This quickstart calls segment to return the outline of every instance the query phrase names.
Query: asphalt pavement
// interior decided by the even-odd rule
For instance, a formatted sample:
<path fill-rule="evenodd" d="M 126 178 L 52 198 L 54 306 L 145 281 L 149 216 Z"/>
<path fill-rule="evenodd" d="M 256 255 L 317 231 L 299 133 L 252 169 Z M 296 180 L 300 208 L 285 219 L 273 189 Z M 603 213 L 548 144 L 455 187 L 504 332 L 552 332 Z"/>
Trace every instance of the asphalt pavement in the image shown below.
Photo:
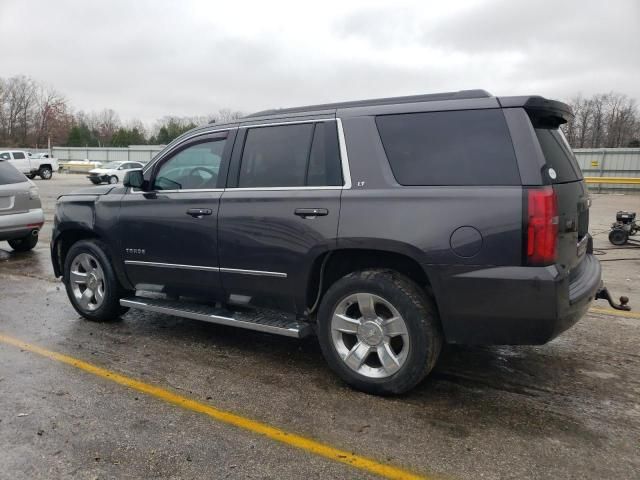
<path fill-rule="evenodd" d="M 378 474 L 392 478 L 404 470 L 428 478 L 471 479 L 535 478 L 640 479 L 640 249 L 612 249 L 605 235 L 619 208 L 640 211 L 640 195 L 593 194 L 591 226 L 607 283 L 615 295 L 628 295 L 637 308 L 629 315 L 617 315 L 602 301 L 577 325 L 547 345 L 532 347 L 446 347 L 433 373 L 411 393 L 400 397 L 380 398 L 351 390 L 327 369 L 315 339 L 296 340 L 156 314 L 130 311 L 119 322 L 98 324 L 82 320 L 70 306 L 62 284 L 53 277 L 48 249 L 55 198 L 61 193 L 91 185 L 81 175 L 56 175 L 52 181 L 38 181 L 47 223 L 34 252 L 15 254 L 5 242 L 0 243 L 0 479 L 72 478 L 85 479 L 130 478 L 378 478 Z M 265 434 L 256 424 L 282 432 L 280 440 Z M 321 453 L 318 444 L 339 452 L 334 457 Z M 36 349 L 7 341 L 27 342 Z M 135 383 L 117 382 L 118 375 Z M 370 460 L 371 469 L 358 466 Z M 206 414 L 209 410 L 232 416 Z"/>

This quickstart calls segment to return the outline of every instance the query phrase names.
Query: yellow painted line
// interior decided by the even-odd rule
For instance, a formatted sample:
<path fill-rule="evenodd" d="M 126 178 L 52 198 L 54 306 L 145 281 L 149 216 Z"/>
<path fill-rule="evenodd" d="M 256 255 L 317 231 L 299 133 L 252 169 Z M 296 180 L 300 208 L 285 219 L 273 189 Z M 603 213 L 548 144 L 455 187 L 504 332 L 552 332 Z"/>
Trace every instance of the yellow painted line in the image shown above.
<path fill-rule="evenodd" d="M 588 184 L 623 184 L 640 185 L 640 178 L 626 177 L 584 177 L 585 182 Z"/>
<path fill-rule="evenodd" d="M 258 421 L 253 420 L 234 413 L 216 408 L 156 386 L 151 385 L 67 355 L 43 348 L 0 333 L 0 342 L 11 345 L 19 348 L 74 367 L 102 378 L 130 388 L 175 405 L 207 416 L 226 424 L 234 426 L 301 450 L 389 479 L 406 480 L 428 479 L 428 478 L 391 465 L 381 463 L 371 459 L 348 452 Z"/>
<path fill-rule="evenodd" d="M 623 317 L 630 318 L 640 319 L 640 313 L 631 311 L 627 311 L 608 309 L 593 307 L 589 309 L 590 312 L 615 316 L 619 316 Z"/>

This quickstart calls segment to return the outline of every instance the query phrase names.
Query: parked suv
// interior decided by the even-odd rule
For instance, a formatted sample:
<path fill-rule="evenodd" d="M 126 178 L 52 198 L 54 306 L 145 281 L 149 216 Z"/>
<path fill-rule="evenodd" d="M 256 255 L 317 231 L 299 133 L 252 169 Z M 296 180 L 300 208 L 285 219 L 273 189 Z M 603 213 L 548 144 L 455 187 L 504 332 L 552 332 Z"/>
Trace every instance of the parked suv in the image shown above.
<path fill-rule="evenodd" d="M 30 250 L 36 246 L 38 239 L 38 233 L 44 222 L 44 217 L 37 188 L 33 182 L 20 172 L 7 160 L 0 157 L 0 241 L 7 241 L 14 250 L 21 252 Z"/>
<path fill-rule="evenodd" d="M 189 131 L 170 144 L 145 168 L 128 174 L 122 187 L 104 186 L 62 196 L 57 207 L 51 254 L 56 275 L 63 277 L 71 304 L 88 320 L 106 321 L 134 308 L 297 337 L 316 332 L 329 367 L 353 387 L 373 393 L 399 393 L 411 389 L 433 368 L 443 342 L 471 344 L 544 344 L 581 319 L 599 290 L 602 274 L 588 233 L 589 197 L 580 170 L 559 128 L 571 115 L 568 105 L 536 96 L 495 97 L 482 90 L 350 102 L 261 112 L 227 124 L 214 124 Z"/>

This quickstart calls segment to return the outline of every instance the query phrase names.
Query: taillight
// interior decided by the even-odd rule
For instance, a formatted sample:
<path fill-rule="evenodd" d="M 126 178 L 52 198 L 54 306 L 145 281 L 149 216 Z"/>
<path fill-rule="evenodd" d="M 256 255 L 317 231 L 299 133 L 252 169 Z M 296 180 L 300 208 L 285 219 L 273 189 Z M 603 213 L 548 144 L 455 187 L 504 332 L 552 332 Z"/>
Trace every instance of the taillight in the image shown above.
<path fill-rule="evenodd" d="M 527 224 L 526 257 L 528 265 L 537 266 L 549 265 L 555 263 L 557 256 L 558 218 L 558 211 L 556 195 L 552 187 L 527 189 Z"/>

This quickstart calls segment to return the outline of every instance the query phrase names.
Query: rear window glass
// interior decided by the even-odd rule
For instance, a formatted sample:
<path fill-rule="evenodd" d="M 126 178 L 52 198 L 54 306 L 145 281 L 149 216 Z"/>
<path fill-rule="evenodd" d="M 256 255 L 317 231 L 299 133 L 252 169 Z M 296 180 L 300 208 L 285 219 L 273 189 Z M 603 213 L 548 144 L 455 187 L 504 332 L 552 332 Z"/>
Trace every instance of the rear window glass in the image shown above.
<path fill-rule="evenodd" d="M 20 172 L 12 165 L 8 162 L 4 160 L 0 160 L 0 185 L 19 183 L 26 182 L 27 180 L 25 176 Z"/>
<path fill-rule="evenodd" d="M 376 121 L 381 138 L 395 178 L 401 185 L 520 185 L 520 179 L 514 152 L 503 114 L 499 109 L 419 113 L 379 116 Z"/>
<path fill-rule="evenodd" d="M 563 183 L 581 180 L 583 177 L 580 169 L 562 133 L 557 129 L 552 129 L 536 128 L 535 131 L 541 147 L 548 167 L 552 167 L 556 175 L 555 179 L 550 176 L 550 179 L 555 183 Z"/>

